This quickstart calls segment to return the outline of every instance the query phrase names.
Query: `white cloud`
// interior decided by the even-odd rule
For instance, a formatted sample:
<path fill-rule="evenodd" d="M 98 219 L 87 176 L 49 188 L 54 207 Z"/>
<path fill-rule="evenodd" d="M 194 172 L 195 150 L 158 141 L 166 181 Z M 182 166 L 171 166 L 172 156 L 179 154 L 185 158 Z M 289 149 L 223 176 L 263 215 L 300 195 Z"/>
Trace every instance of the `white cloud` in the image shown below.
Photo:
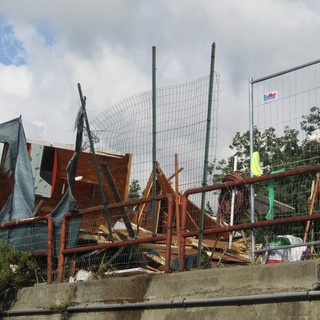
<path fill-rule="evenodd" d="M 320 50 L 318 38 L 320 7 L 317 1 L 259 0 L 259 6 L 255 0 L 219 1 L 215 0 L 165 1 L 150 1 L 146 0 L 130 1 L 113 0 L 75 1 L 10 0 L 0 2 L 0 11 L 7 22 L 11 23 L 16 37 L 24 50 L 25 66 L 1 66 L 0 110 L 3 118 L 22 115 L 25 123 L 27 134 L 40 139 L 62 142 L 66 139 L 73 140 L 72 129 L 79 103 L 76 84 L 80 82 L 87 99 L 88 115 L 92 117 L 112 105 L 132 95 L 151 89 L 151 46 L 157 46 L 157 85 L 162 86 L 178 84 L 192 81 L 208 74 L 210 65 L 210 51 L 212 42 L 216 41 L 216 69 L 221 75 L 219 138 L 219 149 L 223 150 L 230 144 L 235 131 L 241 131 L 248 126 L 248 79 L 260 77 L 316 59 Z M 234 124 L 232 128 L 224 124 L 230 122 Z"/>
<path fill-rule="evenodd" d="M 19 66 L 11 65 L 7 66 L 0 63 L 0 96 L 8 96 L 12 98 L 18 99 L 27 98 L 31 90 L 32 82 L 32 76 L 30 72 L 28 67 L 23 65 Z"/>
<path fill-rule="evenodd" d="M 98 114 L 107 107 L 123 99 L 129 95 L 133 95 L 148 89 L 148 80 L 146 76 L 131 60 L 119 55 L 108 47 L 106 43 L 101 42 L 92 53 L 92 60 L 85 57 L 81 52 L 69 50 L 67 39 L 62 35 L 58 36 L 54 43 L 48 47 L 44 38 L 32 24 L 26 22 L 14 24 L 13 29 L 17 38 L 21 43 L 25 51 L 25 58 L 27 65 L 21 66 L 2 66 L 5 71 L 0 79 L 4 84 L 0 90 L 3 108 L 10 104 L 10 112 L 7 113 L 7 117 L 15 117 L 22 113 L 28 135 L 35 139 L 72 143 L 74 136 L 72 129 L 79 105 L 79 98 L 76 83 L 81 82 L 84 94 L 88 97 L 87 107 L 89 116 Z M 18 95 L 25 100 L 11 98 Z M 38 130 L 38 137 L 35 135 Z"/>

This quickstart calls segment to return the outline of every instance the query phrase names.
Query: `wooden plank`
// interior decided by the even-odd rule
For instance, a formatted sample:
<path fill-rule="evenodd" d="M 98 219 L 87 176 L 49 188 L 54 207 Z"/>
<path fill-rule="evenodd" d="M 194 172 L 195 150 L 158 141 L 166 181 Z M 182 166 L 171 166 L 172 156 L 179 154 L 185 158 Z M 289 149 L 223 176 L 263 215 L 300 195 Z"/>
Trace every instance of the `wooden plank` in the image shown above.
<path fill-rule="evenodd" d="M 110 236 L 110 234 L 108 228 L 104 225 L 100 225 L 99 228 L 99 230 L 103 232 L 105 235 Z M 123 239 L 122 240 L 116 232 L 113 232 L 112 235 L 113 238 L 118 241 L 122 241 Z"/>
<path fill-rule="evenodd" d="M 147 183 L 146 187 L 142 193 L 143 197 L 148 197 L 152 188 L 152 173 L 151 173 L 147 182 Z M 136 222 L 138 226 L 141 224 L 141 219 L 144 213 L 144 208 L 145 210 L 146 204 L 144 203 L 139 206 L 138 215 L 138 217 Z"/>
<path fill-rule="evenodd" d="M 101 163 L 102 168 L 105 176 L 108 181 L 111 190 L 114 197 L 116 203 L 118 203 L 122 201 L 118 190 L 113 177 L 107 164 L 108 163 Z M 134 238 L 135 234 L 127 214 L 124 207 L 120 207 L 122 208 L 119 208 L 120 213 L 129 234 L 131 238 Z"/>
<path fill-rule="evenodd" d="M 180 235 L 180 208 L 179 201 L 180 203 L 179 186 L 179 179 L 178 160 L 178 154 L 175 154 L 175 195 L 175 209 L 176 223 L 176 227 L 178 238 Z"/>
<path fill-rule="evenodd" d="M 316 179 L 313 183 L 310 199 L 309 211 L 309 215 L 312 215 L 313 213 L 314 206 L 319 193 L 320 185 L 320 174 L 319 171 L 316 175 Z M 310 220 L 308 221 L 307 221 L 305 229 L 303 241 L 306 242 L 307 242 L 308 235 L 311 222 Z"/>

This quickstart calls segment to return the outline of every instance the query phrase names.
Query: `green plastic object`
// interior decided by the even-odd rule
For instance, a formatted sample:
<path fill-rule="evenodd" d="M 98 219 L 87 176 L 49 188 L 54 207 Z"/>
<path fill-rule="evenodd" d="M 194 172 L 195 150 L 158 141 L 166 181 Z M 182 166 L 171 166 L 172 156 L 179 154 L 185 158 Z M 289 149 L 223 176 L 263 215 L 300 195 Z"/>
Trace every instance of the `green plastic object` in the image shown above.
<path fill-rule="evenodd" d="M 273 220 L 274 218 L 274 184 L 274 180 L 272 179 L 271 181 L 270 179 L 268 191 L 269 197 L 269 210 L 266 216 L 266 220 Z M 274 173 L 283 172 L 286 170 L 284 169 L 279 169 L 279 170 L 271 172 L 272 174 Z"/>
<path fill-rule="evenodd" d="M 278 238 L 271 240 L 270 239 L 269 245 L 270 247 L 283 246 L 287 245 L 291 245 L 290 240 L 288 238 L 284 237 L 278 237 Z"/>

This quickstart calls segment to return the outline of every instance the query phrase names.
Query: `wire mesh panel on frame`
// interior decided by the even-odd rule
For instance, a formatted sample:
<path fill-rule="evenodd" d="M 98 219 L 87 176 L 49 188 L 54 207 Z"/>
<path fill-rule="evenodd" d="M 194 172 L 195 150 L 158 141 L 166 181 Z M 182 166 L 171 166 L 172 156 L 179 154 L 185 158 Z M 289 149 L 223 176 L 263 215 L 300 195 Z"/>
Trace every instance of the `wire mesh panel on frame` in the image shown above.
<path fill-rule="evenodd" d="M 320 98 L 320 59 L 306 64 L 255 80 L 250 81 L 251 95 L 250 99 L 251 105 L 250 123 L 251 137 L 251 155 L 258 151 L 262 173 L 273 173 L 315 165 L 319 163 L 320 140 L 320 110 L 319 106 Z M 265 198 L 268 209 L 266 214 L 257 218 L 270 220 L 275 218 L 275 210 L 279 207 L 286 209 L 277 213 L 277 218 L 315 213 L 320 208 L 319 203 L 314 196 L 319 190 L 319 173 L 314 173 L 283 179 L 272 180 L 267 183 L 255 184 L 254 189 L 254 197 L 255 201 L 253 205 L 256 211 L 256 203 Z M 317 240 L 319 236 L 319 228 L 318 223 L 312 223 L 312 228 L 303 224 L 299 227 L 283 226 L 282 230 L 277 229 L 278 234 L 296 236 L 305 241 L 310 240 Z"/>
<path fill-rule="evenodd" d="M 157 147 L 156 154 L 158 165 L 169 178 L 175 171 L 175 155 L 177 155 L 177 160 L 180 171 L 179 176 L 179 187 L 181 192 L 189 188 L 201 185 L 202 179 L 204 151 L 205 145 L 208 103 L 209 75 L 190 83 L 160 88 L 156 89 L 156 122 L 157 130 L 156 135 Z M 107 109 L 90 122 L 91 129 L 99 141 L 96 145 L 97 150 L 105 152 L 132 153 L 131 180 L 138 180 L 141 187 L 145 186 L 152 171 L 152 92 L 148 91 L 126 99 Z M 212 113 L 212 130 L 210 142 L 210 151 L 209 158 L 215 158 L 217 139 L 217 127 L 216 123 L 218 106 L 219 76 L 215 73 Z"/>

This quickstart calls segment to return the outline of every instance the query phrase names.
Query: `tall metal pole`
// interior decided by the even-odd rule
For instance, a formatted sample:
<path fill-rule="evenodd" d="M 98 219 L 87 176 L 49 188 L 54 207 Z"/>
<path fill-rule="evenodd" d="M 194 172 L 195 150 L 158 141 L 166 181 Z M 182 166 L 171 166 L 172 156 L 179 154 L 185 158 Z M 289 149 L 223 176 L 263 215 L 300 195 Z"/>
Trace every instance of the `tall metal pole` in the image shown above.
<path fill-rule="evenodd" d="M 152 189 L 152 198 L 153 196 L 152 205 L 152 233 L 156 233 L 157 224 L 156 222 L 157 218 L 156 201 L 155 199 L 156 195 L 156 159 L 157 161 L 156 154 L 156 48 L 154 45 L 152 48 L 152 159 L 153 163 L 152 174 L 152 182 L 153 180 Z"/>
<path fill-rule="evenodd" d="M 82 111 L 84 114 L 85 122 L 91 150 L 92 155 L 96 173 L 99 187 L 100 194 L 103 202 L 104 212 L 106 217 L 107 225 L 109 233 L 109 236 L 112 237 L 112 230 L 111 223 L 108 211 L 106 198 L 105 195 L 103 187 L 100 173 L 98 168 L 98 164 L 95 152 L 94 145 L 91 134 L 90 130 L 89 123 L 86 111 L 86 97 L 83 97 L 83 96 L 80 84 L 78 82 L 78 89 L 80 97 L 81 103 Z"/>
<path fill-rule="evenodd" d="M 253 109 L 253 80 L 254 79 L 250 78 L 249 85 L 249 122 L 250 144 L 250 162 L 251 164 L 252 155 L 254 151 L 254 141 L 253 128 L 254 124 Z M 250 193 L 251 223 L 255 222 L 255 216 L 254 211 L 255 213 L 254 202 L 254 184 L 250 184 Z M 252 242 L 252 250 L 251 261 L 255 261 L 254 253 L 256 244 L 255 241 L 255 235 L 254 228 L 251 232 Z M 251 169 L 251 165 L 250 167 L 250 177 L 254 176 L 253 175 Z"/>
<path fill-rule="evenodd" d="M 214 76 L 215 51 L 215 43 L 212 44 L 211 53 L 210 78 L 209 85 L 208 103 L 207 118 L 206 136 L 205 147 L 204 161 L 203 174 L 203 179 L 202 186 L 204 189 L 207 185 L 208 163 L 209 146 L 210 138 L 211 123 L 212 105 L 213 88 Z M 203 237 L 204 215 L 205 204 L 206 192 L 203 190 L 201 200 L 201 210 L 199 230 L 198 254 L 197 264 L 199 269 L 201 264 L 202 246 Z"/>

